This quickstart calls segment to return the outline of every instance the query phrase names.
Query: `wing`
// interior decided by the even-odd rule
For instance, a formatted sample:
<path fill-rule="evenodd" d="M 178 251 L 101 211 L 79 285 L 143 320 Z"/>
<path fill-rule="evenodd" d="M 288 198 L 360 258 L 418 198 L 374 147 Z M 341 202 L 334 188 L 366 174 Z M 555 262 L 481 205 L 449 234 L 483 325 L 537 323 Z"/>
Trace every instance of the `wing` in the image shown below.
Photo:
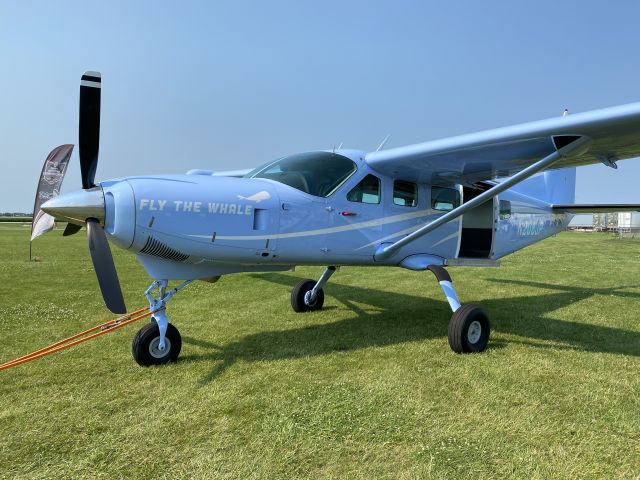
<path fill-rule="evenodd" d="M 587 151 L 577 155 L 564 158 L 553 165 L 553 169 L 621 160 L 640 156 L 640 102 L 626 105 L 581 113 L 471 134 L 454 137 L 386 150 L 368 153 L 364 159 L 374 170 L 397 178 L 439 184 L 471 184 L 480 181 L 513 175 L 555 150 L 554 136 L 588 136 L 592 141 Z"/>

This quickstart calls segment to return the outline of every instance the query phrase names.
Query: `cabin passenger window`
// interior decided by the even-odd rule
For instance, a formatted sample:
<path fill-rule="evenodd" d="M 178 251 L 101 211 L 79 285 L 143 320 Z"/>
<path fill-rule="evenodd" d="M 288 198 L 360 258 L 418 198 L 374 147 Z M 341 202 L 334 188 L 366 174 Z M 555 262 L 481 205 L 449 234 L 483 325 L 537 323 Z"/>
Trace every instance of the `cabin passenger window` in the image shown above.
<path fill-rule="evenodd" d="M 368 173 L 347 195 L 347 200 L 354 202 L 366 203 L 369 204 L 376 204 L 380 203 L 380 180 L 376 177 Z"/>
<path fill-rule="evenodd" d="M 442 211 L 450 211 L 459 206 L 460 204 L 460 194 L 457 189 L 434 186 L 431 187 L 431 205 L 432 209 Z"/>
<path fill-rule="evenodd" d="M 511 216 L 511 202 L 507 200 L 500 200 L 499 203 L 499 218 L 502 219 L 509 219 Z"/>
<path fill-rule="evenodd" d="M 394 180 L 393 203 L 396 205 L 412 207 L 417 207 L 417 184 L 410 182 L 398 180 Z"/>

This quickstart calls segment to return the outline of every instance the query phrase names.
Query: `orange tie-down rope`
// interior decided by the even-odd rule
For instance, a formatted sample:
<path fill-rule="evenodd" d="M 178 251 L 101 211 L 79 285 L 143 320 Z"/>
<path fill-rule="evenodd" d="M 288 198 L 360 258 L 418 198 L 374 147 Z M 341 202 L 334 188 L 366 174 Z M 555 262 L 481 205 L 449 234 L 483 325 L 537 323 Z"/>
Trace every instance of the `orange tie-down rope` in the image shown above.
<path fill-rule="evenodd" d="M 29 354 L 4 363 L 0 365 L 0 371 L 34 360 L 71 347 L 78 344 L 113 331 L 143 318 L 150 316 L 152 313 L 147 306 L 117 318 L 91 328 Z M 101 330 L 95 333 L 87 335 L 97 330 Z"/>

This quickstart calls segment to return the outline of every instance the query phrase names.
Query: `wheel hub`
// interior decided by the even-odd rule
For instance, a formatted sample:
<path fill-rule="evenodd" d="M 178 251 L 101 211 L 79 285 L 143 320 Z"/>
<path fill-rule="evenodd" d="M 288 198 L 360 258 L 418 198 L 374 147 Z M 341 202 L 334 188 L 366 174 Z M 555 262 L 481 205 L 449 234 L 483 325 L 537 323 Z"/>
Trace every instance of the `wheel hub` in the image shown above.
<path fill-rule="evenodd" d="M 479 321 L 476 320 L 471 323 L 467 331 L 467 338 L 470 344 L 474 344 L 479 341 L 482 333 L 482 327 Z"/>
<path fill-rule="evenodd" d="M 312 307 L 313 307 L 316 301 L 316 299 L 311 300 L 311 290 L 310 290 L 306 292 L 305 293 L 304 298 L 304 302 L 307 306 Z"/>
<path fill-rule="evenodd" d="M 165 348 L 161 350 L 159 347 L 160 337 L 158 336 L 151 341 L 149 345 L 149 353 L 153 358 L 160 359 L 168 355 L 171 349 L 171 342 L 169 338 L 165 337 Z"/>

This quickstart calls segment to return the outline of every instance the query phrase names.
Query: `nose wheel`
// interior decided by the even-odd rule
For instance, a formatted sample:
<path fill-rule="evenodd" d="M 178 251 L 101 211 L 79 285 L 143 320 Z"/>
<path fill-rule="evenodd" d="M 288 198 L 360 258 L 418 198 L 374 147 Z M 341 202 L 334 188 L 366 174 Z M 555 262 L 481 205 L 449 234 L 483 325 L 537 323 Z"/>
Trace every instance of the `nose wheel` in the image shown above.
<path fill-rule="evenodd" d="M 176 287 L 167 292 L 168 280 L 155 280 L 146 291 L 145 295 L 149 302 L 149 308 L 153 314 L 151 322 L 138 331 L 132 343 L 132 354 L 136 362 L 142 366 L 160 365 L 176 361 L 180 353 L 182 344 L 181 336 L 177 328 L 169 322 L 166 311 L 166 304 L 175 294 L 193 281 L 186 280 Z M 153 293 L 157 289 L 159 294 L 154 298 Z"/>
<path fill-rule="evenodd" d="M 152 322 L 141 328 L 136 335 L 132 343 L 132 354 L 136 362 L 142 366 L 162 365 L 171 362 L 175 362 L 179 356 L 182 344 L 181 336 L 178 330 L 173 324 L 169 323 L 165 334 L 163 349 L 160 344 L 160 331 L 158 325 L 154 319 Z"/>

